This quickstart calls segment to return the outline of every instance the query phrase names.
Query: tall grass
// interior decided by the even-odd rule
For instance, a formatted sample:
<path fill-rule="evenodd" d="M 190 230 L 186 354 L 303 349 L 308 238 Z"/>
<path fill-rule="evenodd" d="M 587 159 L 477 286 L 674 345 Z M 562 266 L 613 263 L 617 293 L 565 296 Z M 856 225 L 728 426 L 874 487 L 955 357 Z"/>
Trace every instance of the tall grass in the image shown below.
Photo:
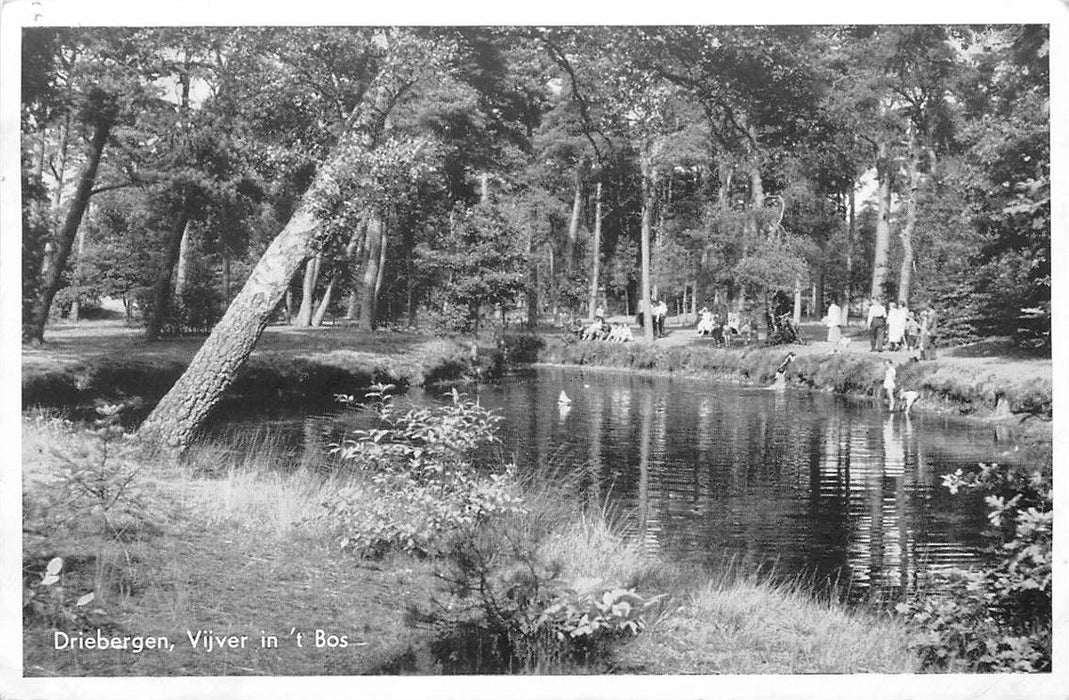
<path fill-rule="evenodd" d="M 889 619 L 879 619 L 871 613 L 852 611 L 836 603 L 821 602 L 797 585 L 777 584 L 754 578 L 729 577 L 711 582 L 686 596 L 677 609 L 669 612 L 623 653 L 622 664 L 648 673 L 721 674 L 756 673 L 909 673 L 918 671 L 918 659 L 908 650 L 909 636 L 904 626 Z"/>

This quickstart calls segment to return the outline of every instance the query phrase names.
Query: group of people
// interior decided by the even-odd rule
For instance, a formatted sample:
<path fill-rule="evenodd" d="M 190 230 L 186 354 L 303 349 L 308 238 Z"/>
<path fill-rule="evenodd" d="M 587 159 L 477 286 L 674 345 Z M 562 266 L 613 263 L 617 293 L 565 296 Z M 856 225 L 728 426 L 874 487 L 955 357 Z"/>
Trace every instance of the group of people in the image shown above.
<path fill-rule="evenodd" d="M 732 339 L 742 337 L 748 338 L 751 332 L 751 327 L 748 321 L 742 321 L 739 313 L 732 311 L 727 312 L 725 319 L 722 323 L 718 314 L 712 311 L 708 307 L 704 307 L 699 311 L 696 332 L 699 337 L 708 337 L 712 339 L 719 345 L 723 345 Z"/>
<path fill-rule="evenodd" d="M 629 325 L 619 322 L 607 323 L 602 315 L 597 315 L 592 323 L 582 328 L 579 333 L 580 337 L 584 340 L 597 340 L 609 342 L 622 343 L 633 340 L 632 330 Z"/>
<path fill-rule="evenodd" d="M 881 352 L 886 348 L 892 351 L 904 349 L 916 352 L 918 359 L 935 359 L 935 348 L 936 312 L 930 308 L 922 310 L 919 316 L 905 306 L 890 301 L 886 307 L 879 298 L 870 299 L 867 321 L 870 337 L 870 351 Z"/>
<path fill-rule="evenodd" d="M 637 322 L 640 327 L 644 327 L 648 309 L 648 314 L 652 321 L 653 327 L 653 334 L 655 338 L 665 337 L 665 322 L 668 312 L 668 307 L 664 300 L 658 300 L 655 298 L 651 298 L 648 303 L 640 299 L 637 316 Z"/>

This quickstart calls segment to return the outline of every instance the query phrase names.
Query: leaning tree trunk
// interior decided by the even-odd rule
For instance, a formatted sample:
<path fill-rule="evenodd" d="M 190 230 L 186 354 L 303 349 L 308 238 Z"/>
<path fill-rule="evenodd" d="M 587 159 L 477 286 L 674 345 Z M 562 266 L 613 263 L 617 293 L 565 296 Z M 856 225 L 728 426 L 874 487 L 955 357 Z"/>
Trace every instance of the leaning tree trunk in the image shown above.
<path fill-rule="evenodd" d="M 38 343 L 42 342 L 52 302 L 62 282 L 62 276 L 71 253 L 75 237 L 90 199 L 100 161 L 114 121 L 109 118 L 103 118 L 96 124 L 90 144 L 87 161 L 79 177 L 78 185 L 63 225 L 57 237 L 57 247 L 50 261 L 47 275 L 33 310 L 32 321 L 26 339 Z"/>
<path fill-rule="evenodd" d="M 342 143 L 335 148 L 328 162 L 322 167 L 290 220 L 265 251 L 244 285 L 183 374 L 140 427 L 138 434 L 146 442 L 175 450 L 186 448 L 225 392 L 232 384 L 250 354 L 300 265 L 310 256 L 321 251 L 329 234 L 316 213 L 321 207 L 321 201 L 336 189 L 335 175 L 353 155 L 353 149 Z M 388 69 L 366 92 L 367 97 L 357 109 L 351 133 L 365 149 L 370 149 L 381 132 L 390 108 L 411 85 L 409 76 L 396 75 Z"/>
<path fill-rule="evenodd" d="M 313 213 L 312 198 L 306 197 L 301 206 L 265 252 L 245 284 L 195 356 L 187 369 L 142 425 L 137 433 L 144 439 L 172 449 L 186 447 L 227 388 L 231 385 L 267 324 L 273 311 L 285 293 L 290 280 L 317 243 L 315 233 L 320 223 Z"/>
<path fill-rule="evenodd" d="M 890 227 L 891 204 L 893 184 L 893 163 L 888 152 L 888 144 L 883 140 L 879 145 L 877 164 L 878 192 L 878 209 L 874 251 L 872 280 L 870 294 L 871 298 L 882 298 L 889 270 Z"/>
<path fill-rule="evenodd" d="M 146 327 L 145 335 L 148 340 L 154 340 L 158 339 L 170 309 L 172 280 L 177 262 L 179 258 L 182 239 L 189 220 L 188 212 L 183 210 L 179 215 L 165 242 L 164 257 L 153 290 L 153 298 L 152 311 Z"/>
<path fill-rule="evenodd" d="M 906 218 L 905 223 L 900 233 L 900 239 L 902 243 L 903 255 L 899 274 L 898 303 L 902 306 L 908 306 L 914 260 L 912 239 L 917 219 L 917 202 L 921 186 L 921 177 L 920 156 L 915 134 L 911 133 L 910 143 L 909 186 L 909 195 L 906 204 Z"/>

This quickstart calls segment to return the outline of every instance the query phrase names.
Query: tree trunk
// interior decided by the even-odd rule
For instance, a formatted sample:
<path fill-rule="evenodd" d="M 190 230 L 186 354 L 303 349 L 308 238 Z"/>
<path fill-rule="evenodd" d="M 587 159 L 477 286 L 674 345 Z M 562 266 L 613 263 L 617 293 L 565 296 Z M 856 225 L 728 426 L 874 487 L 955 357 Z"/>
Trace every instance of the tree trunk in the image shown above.
<path fill-rule="evenodd" d="M 644 310 L 643 337 L 647 343 L 653 343 L 653 322 L 651 313 L 650 244 L 652 210 L 654 203 L 656 179 L 656 170 L 644 158 L 642 172 L 641 238 L 641 296 L 638 308 Z"/>
<path fill-rule="evenodd" d="M 890 227 L 891 203 L 894 177 L 893 162 L 889 154 L 889 148 L 886 142 L 880 142 L 877 160 L 878 196 L 878 207 L 873 264 L 872 282 L 869 296 L 882 299 L 889 270 Z"/>
<path fill-rule="evenodd" d="M 328 233 L 315 213 L 323 192 L 332 189 L 335 175 L 343 159 L 352 157 L 352 150 L 339 143 L 328 161 L 318 172 L 311 186 L 287 224 L 269 246 L 249 276 L 245 284 L 183 374 L 139 429 L 139 436 L 149 443 L 175 450 L 185 449 L 224 393 L 231 385 L 250 354 L 297 270 L 308 257 L 322 250 Z M 370 149 L 379 135 L 390 108 L 407 88 L 407 76 L 379 75 L 366 92 L 366 97 L 357 108 L 352 129 L 353 139 Z"/>
<path fill-rule="evenodd" d="M 79 183 L 66 217 L 57 237 L 57 248 L 50 262 L 48 272 L 34 307 L 31 326 L 28 330 L 26 339 L 39 343 L 44 341 L 43 337 L 53 299 L 62 282 L 62 276 L 71 252 L 72 246 L 91 195 L 100 161 L 113 124 L 113 119 L 105 118 L 96 123 L 90 145 L 87 161 L 79 177 Z"/>
<path fill-rule="evenodd" d="M 322 299 L 311 321 L 311 325 L 315 327 L 320 327 L 330 306 L 334 289 L 336 284 L 338 273 L 336 272 L 330 276 L 329 282 Z"/>
<path fill-rule="evenodd" d="M 294 323 L 298 327 L 308 327 L 312 325 L 312 318 L 314 311 L 314 292 L 318 278 L 322 255 L 318 253 L 316 255 L 308 259 L 305 265 L 302 288 L 302 299 Z"/>
<path fill-rule="evenodd" d="M 374 302 L 373 306 L 377 317 L 379 303 L 386 264 L 390 227 L 388 221 L 384 221 L 382 225 L 382 234 L 381 241 L 379 245 L 379 256 L 374 287 Z"/>
<path fill-rule="evenodd" d="M 285 292 L 284 306 L 285 312 L 285 319 L 286 325 L 292 325 L 293 309 L 293 296 L 292 289 L 287 285 Z"/>
<path fill-rule="evenodd" d="M 908 307 L 909 301 L 913 267 L 913 250 L 912 239 L 917 219 L 917 202 L 921 187 L 921 175 L 920 152 L 917 142 L 915 131 L 911 129 L 910 139 L 909 194 L 906 204 L 906 218 L 905 223 L 900 233 L 903 251 L 903 256 L 899 274 L 898 299 L 899 305 Z"/>
<path fill-rule="evenodd" d="M 77 266 L 77 261 L 83 259 L 85 248 L 85 242 L 86 234 L 84 228 L 80 227 L 77 237 L 77 258 L 75 263 Z M 80 316 L 80 300 L 79 302 L 80 293 L 73 298 L 69 315 L 69 320 L 77 322 Z"/>
<path fill-rule="evenodd" d="M 578 168 L 575 175 L 573 205 L 568 230 L 564 260 L 565 274 L 570 275 L 574 268 L 575 251 L 577 246 L 579 220 L 581 212 L 581 178 Z"/>
<path fill-rule="evenodd" d="M 802 297 L 802 289 L 800 277 L 795 277 L 794 292 L 792 321 L 796 329 L 800 327 L 801 319 Z"/>
<path fill-rule="evenodd" d="M 174 296 L 177 300 L 181 301 L 187 290 L 188 282 L 190 259 L 190 251 L 192 231 L 192 222 L 187 220 L 181 236 L 177 265 L 175 273 Z"/>
<path fill-rule="evenodd" d="M 356 320 L 359 310 L 359 274 L 365 258 L 366 240 L 366 222 L 362 221 L 353 234 L 346 249 L 346 257 L 349 262 L 352 286 L 349 295 L 345 320 Z"/>
<path fill-rule="evenodd" d="M 380 214 L 375 212 L 370 214 L 368 221 L 367 236 L 367 261 L 363 274 L 359 322 L 358 327 L 362 330 L 371 331 L 375 326 L 376 286 L 379 276 L 378 272 L 381 258 L 380 250 L 383 242 L 384 232 L 384 224 Z"/>
<path fill-rule="evenodd" d="M 592 243 L 590 293 L 588 316 L 590 320 L 594 319 L 598 301 L 600 270 L 602 207 L 601 197 L 602 189 L 602 184 L 599 180 L 596 184 L 595 193 L 595 216 L 593 238 Z"/>
<path fill-rule="evenodd" d="M 526 243 L 526 250 L 527 258 L 532 261 L 528 270 L 528 274 L 525 292 L 526 297 L 527 317 L 526 327 L 530 331 L 534 331 L 537 327 L 539 319 L 539 305 L 538 290 L 539 278 L 537 261 L 532 259 L 533 235 L 529 231 Z"/>
<path fill-rule="evenodd" d="M 189 221 L 189 214 L 184 210 L 179 213 L 177 219 L 165 242 L 164 257 L 153 288 L 153 295 L 152 312 L 148 320 L 145 333 L 147 340 L 154 340 L 158 339 L 164 323 L 169 313 L 172 287 L 172 280 L 180 253 L 181 242 Z"/>
<path fill-rule="evenodd" d="M 852 182 L 849 194 L 847 238 L 845 268 L 845 278 L 841 308 L 842 312 L 842 322 L 844 326 L 848 325 L 852 290 L 853 255 L 856 236 L 856 189 Z"/>
<path fill-rule="evenodd" d="M 319 226 L 310 197 L 306 197 L 301 206 L 268 248 L 245 284 L 195 356 L 187 369 L 142 425 L 138 433 L 144 439 L 173 449 L 186 447 L 243 365 L 298 268 L 311 252 L 310 247 L 315 244 L 314 235 Z"/>

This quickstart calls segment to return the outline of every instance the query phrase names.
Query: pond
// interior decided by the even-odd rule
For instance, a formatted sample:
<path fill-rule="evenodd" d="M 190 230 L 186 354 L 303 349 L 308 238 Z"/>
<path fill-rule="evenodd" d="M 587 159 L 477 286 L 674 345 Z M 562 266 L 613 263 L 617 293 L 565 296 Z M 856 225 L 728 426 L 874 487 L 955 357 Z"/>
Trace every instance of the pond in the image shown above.
<path fill-rule="evenodd" d="M 592 505 L 624 513 L 628 534 L 671 559 L 714 569 L 728 563 L 786 578 L 800 577 L 816 589 L 834 584 L 845 598 L 886 597 L 916 583 L 920 572 L 975 563 L 982 557 L 984 509 L 979 498 L 950 494 L 942 485 L 942 475 L 981 462 L 1013 463 L 1018 454 L 1009 436 L 991 426 L 921 411 L 891 414 L 874 402 L 803 391 L 776 392 L 692 379 L 601 370 L 541 367 L 518 371 L 501 382 L 467 390 L 504 417 L 500 430 L 505 452 L 522 470 L 547 466 L 579 471 L 579 496 Z M 285 435 L 300 449 L 314 442 L 319 450 L 360 418 L 337 412 L 302 415 L 222 416 L 215 425 L 229 430 L 264 430 Z M 436 400 L 427 392 L 416 390 L 399 399 L 400 404 Z M 573 401 L 566 409 L 557 404 L 562 389 Z"/>

